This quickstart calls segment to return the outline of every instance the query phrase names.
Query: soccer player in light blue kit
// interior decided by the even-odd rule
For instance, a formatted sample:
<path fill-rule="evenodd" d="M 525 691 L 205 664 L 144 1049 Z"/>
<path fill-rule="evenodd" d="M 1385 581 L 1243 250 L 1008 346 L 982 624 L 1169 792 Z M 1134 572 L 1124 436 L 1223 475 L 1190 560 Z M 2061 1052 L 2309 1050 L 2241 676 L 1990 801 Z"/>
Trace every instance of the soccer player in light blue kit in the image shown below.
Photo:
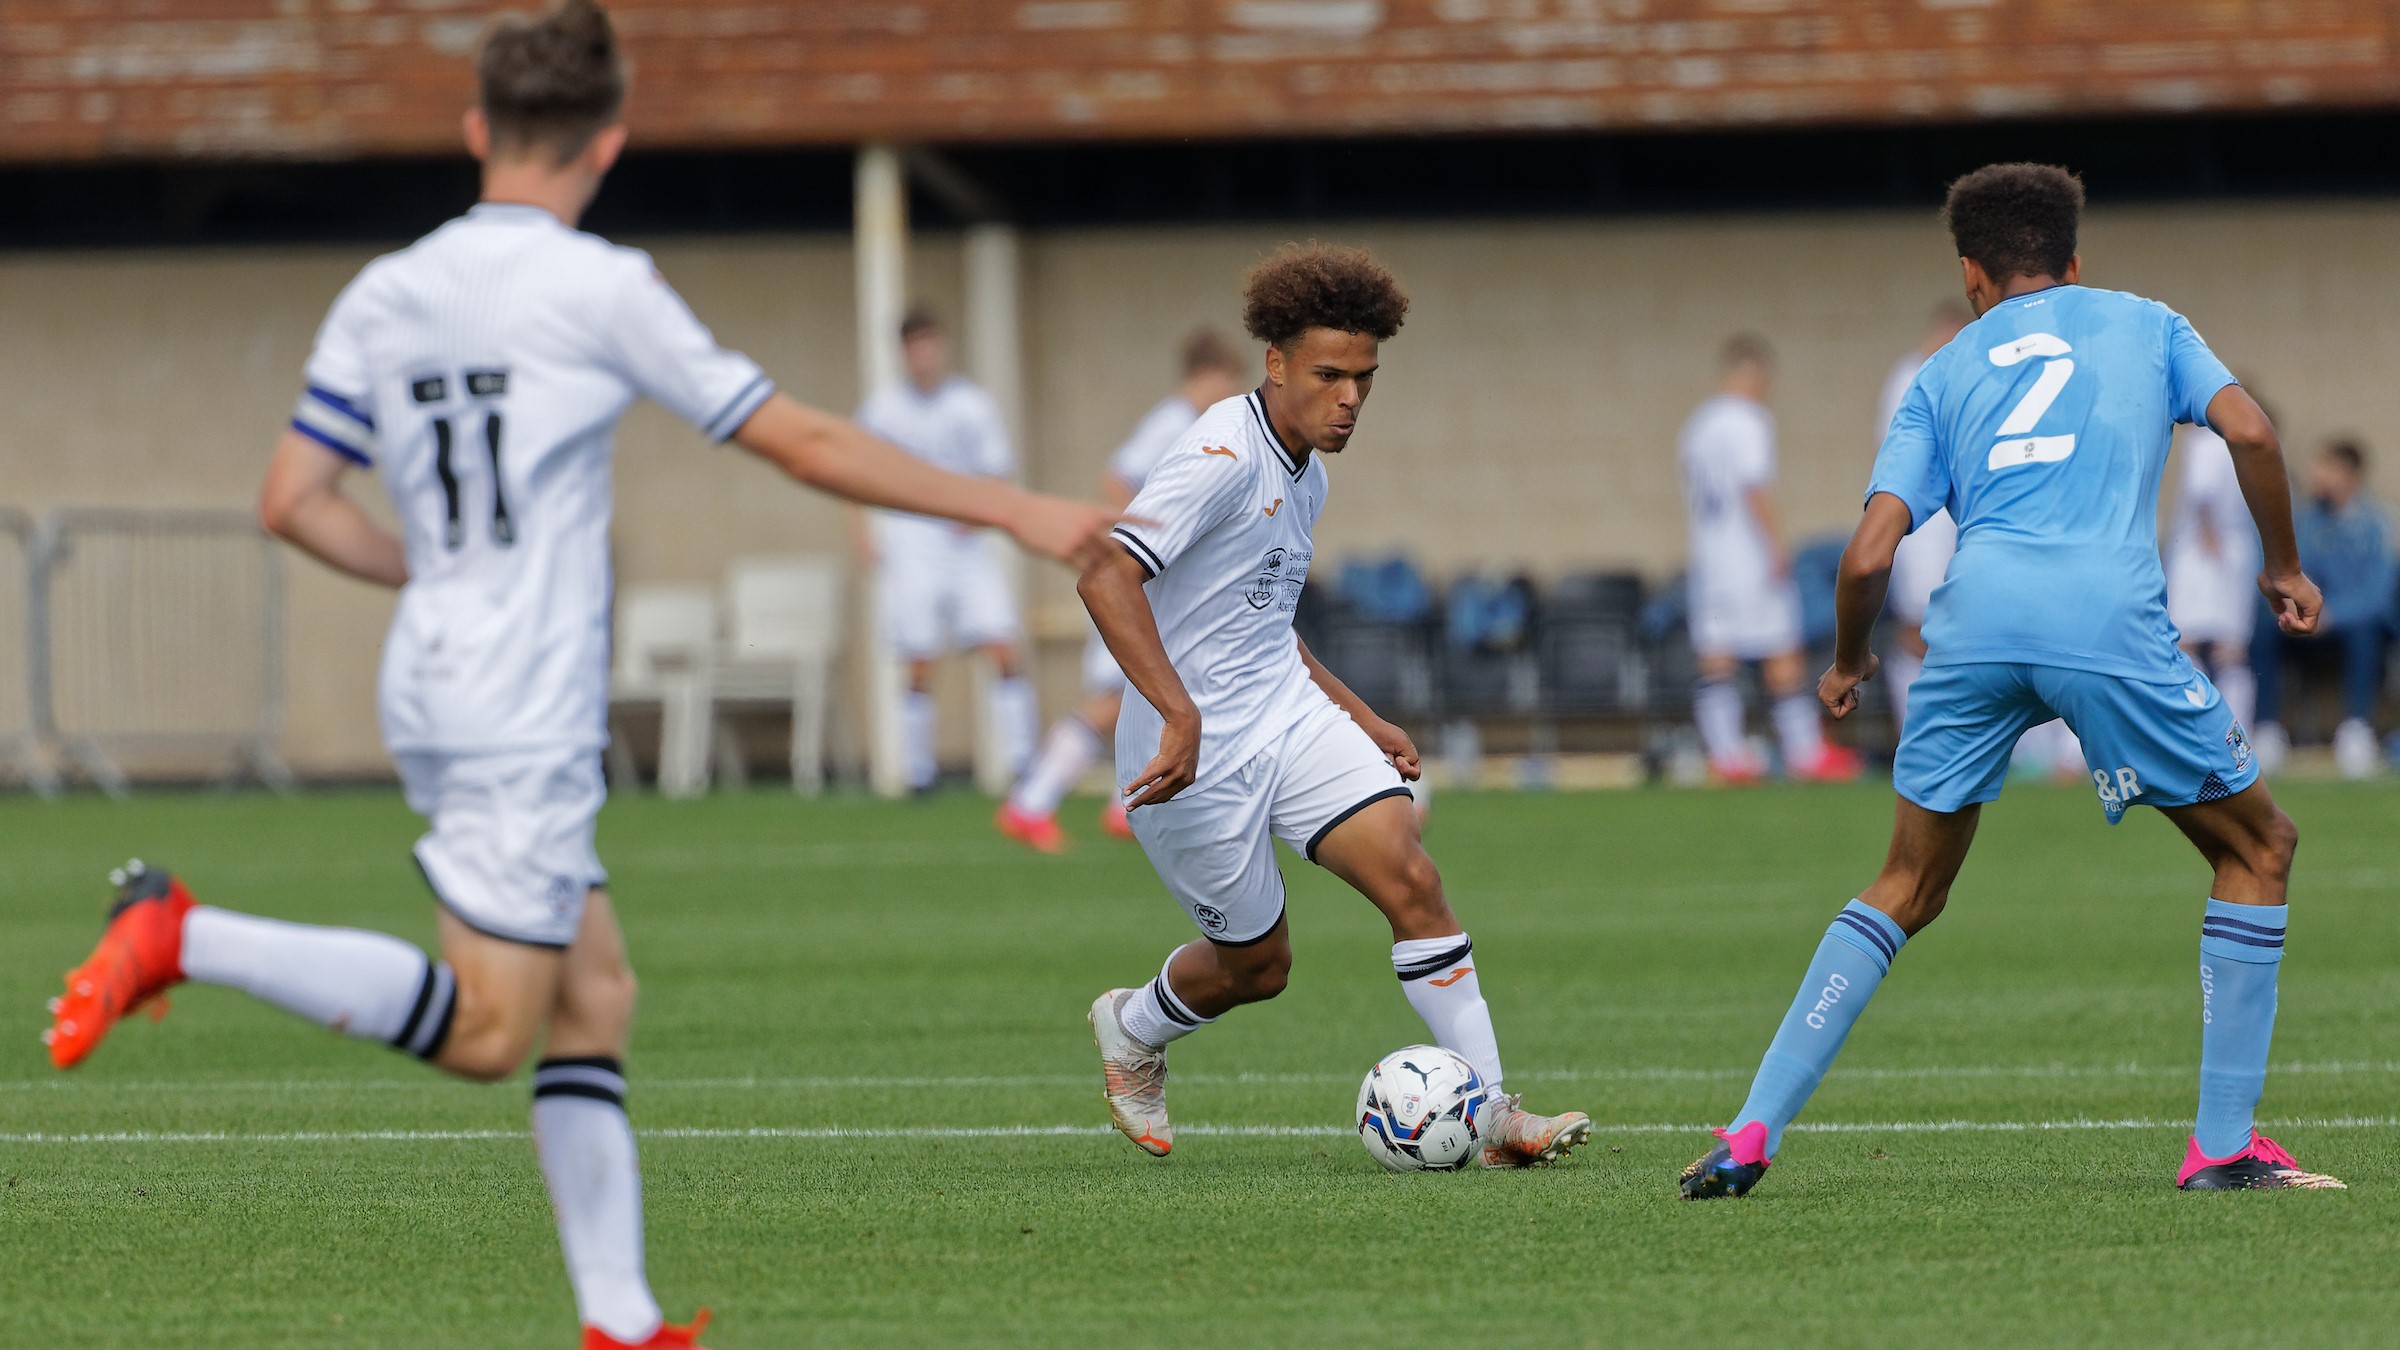
<path fill-rule="evenodd" d="M 1862 520 L 1840 564 L 1836 660 L 1820 681 L 1819 698 L 1837 719 L 1858 707 L 1858 686 L 1877 671 L 1868 643 L 1900 539 L 1944 506 L 1959 524 L 1959 546 L 1923 626 L 1929 651 L 1896 759 L 1897 820 L 1886 864 L 1871 886 L 1836 915 L 1740 1109 L 1714 1149 L 1681 1174 L 1686 1199 L 1742 1196 L 1754 1186 L 1903 945 L 1942 912 L 1985 803 L 1999 796 L 2013 745 L 2026 728 L 2058 716 L 2080 737 L 2101 806 L 2112 825 L 2133 804 L 2161 808 L 2215 869 L 2201 934 L 2202 1056 L 2198 1121 L 2176 1184 L 2196 1190 L 2342 1186 L 2306 1170 L 2252 1127 L 2268 1056 L 2286 921 L 2285 889 L 2298 831 L 2269 797 L 2240 724 L 2182 651 L 2167 615 L 2154 512 L 2174 423 L 2205 425 L 2225 438 L 2264 548 L 2260 587 L 2284 632 L 2313 631 L 2322 597 L 2300 568 L 2280 447 L 2271 423 L 2181 315 L 2152 300 L 2079 286 L 2080 180 L 2058 167 L 2002 163 L 1954 182 L 1945 209 L 1976 320 L 1928 361 L 1909 390 L 1877 457 Z"/>

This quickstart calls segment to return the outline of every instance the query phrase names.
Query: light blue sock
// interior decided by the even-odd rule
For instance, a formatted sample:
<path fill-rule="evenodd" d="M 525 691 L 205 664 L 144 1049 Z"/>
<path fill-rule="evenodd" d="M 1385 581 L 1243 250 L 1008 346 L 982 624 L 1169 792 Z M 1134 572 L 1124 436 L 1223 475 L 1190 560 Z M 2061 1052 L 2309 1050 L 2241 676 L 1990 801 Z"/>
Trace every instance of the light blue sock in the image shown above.
<path fill-rule="evenodd" d="M 1730 1128 L 1737 1130 L 1748 1122 L 1764 1122 L 1768 1131 L 1766 1151 L 1770 1158 L 1779 1147 L 1784 1130 L 1813 1093 L 1907 936 L 1883 913 L 1855 899 L 1839 912 L 1819 945 L 1800 990 L 1763 1059 L 1747 1099 Z"/>
<path fill-rule="evenodd" d="M 2256 1107 L 2262 1094 L 2277 1002 L 2277 976 L 2283 952 L 2288 906 L 2237 905 L 2210 898 L 2207 905 L 2200 948 L 2203 1029 L 2199 1100 L 2195 1136 L 2200 1151 L 2210 1158 L 2230 1157 L 2249 1145 Z"/>

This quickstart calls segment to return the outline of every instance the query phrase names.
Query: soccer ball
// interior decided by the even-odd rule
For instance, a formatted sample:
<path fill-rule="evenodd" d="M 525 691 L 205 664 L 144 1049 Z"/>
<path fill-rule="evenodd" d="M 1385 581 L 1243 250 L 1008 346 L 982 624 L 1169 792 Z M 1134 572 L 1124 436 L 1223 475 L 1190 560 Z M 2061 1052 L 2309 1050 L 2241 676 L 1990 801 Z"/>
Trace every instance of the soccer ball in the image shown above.
<path fill-rule="evenodd" d="M 1367 1074 L 1358 1093 L 1357 1126 L 1366 1151 L 1386 1168 L 1396 1172 L 1457 1170 L 1472 1163 L 1481 1149 L 1481 1121 L 1488 1089 L 1473 1066 L 1453 1052 L 1436 1046 L 1416 1045 L 1386 1055 Z"/>

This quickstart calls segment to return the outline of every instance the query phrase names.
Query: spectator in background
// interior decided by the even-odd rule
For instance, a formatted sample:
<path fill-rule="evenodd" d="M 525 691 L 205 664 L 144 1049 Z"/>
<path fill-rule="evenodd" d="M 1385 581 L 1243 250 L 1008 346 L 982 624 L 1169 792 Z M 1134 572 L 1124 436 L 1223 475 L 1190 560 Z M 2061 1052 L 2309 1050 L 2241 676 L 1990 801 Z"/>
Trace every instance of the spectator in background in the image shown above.
<path fill-rule="evenodd" d="M 2256 684 L 2249 663 L 2249 649 L 2260 606 L 2257 581 L 2261 560 L 2260 544 L 2225 442 L 2207 427 L 2190 426 L 2183 429 L 2176 508 L 2165 559 L 2168 614 L 2180 634 L 2182 647 L 2218 687 L 2236 720 L 2246 727 L 2254 724 L 2257 709 Z"/>
<path fill-rule="evenodd" d="M 2371 721 L 2381 677 L 2397 571 L 2391 526 L 2385 511 L 2365 494 L 2366 455 L 2358 441 L 2341 439 L 2329 443 L 2309 465 L 2295 525 L 2303 567 L 2324 587 L 2325 606 L 2318 634 L 2301 639 L 2285 635 L 2272 623 L 2258 625 L 2252 646 L 2260 725 L 2255 740 L 2263 763 L 2272 764 L 2289 746 L 2280 721 L 2284 656 L 2331 650 L 2342 669 L 2343 718 L 2333 739 L 2336 764 L 2346 778 L 2372 777 L 2380 768 L 2379 749 Z"/>
<path fill-rule="evenodd" d="M 1922 671 L 1926 649 L 1921 630 L 1932 591 L 1941 583 L 1957 543 L 1957 527 L 1946 509 L 1934 513 L 1903 540 L 1895 554 L 1886 603 L 1895 625 L 1895 639 L 1883 672 L 1896 732 L 1904 724 L 1908 691 Z M 1895 414 L 1924 363 L 1956 336 L 1972 317 L 1962 302 L 1952 299 L 1935 306 L 1919 344 L 1896 362 L 1887 375 L 1878 403 L 1877 442 L 1887 435 Z"/>
<path fill-rule="evenodd" d="M 1800 604 L 1774 503 L 1775 424 L 1766 402 L 1772 381 L 1773 353 L 1763 338 L 1743 333 L 1724 345 L 1720 390 L 1697 407 L 1680 430 L 1678 454 L 1688 513 L 1690 630 L 1700 675 L 1694 712 L 1713 770 L 1723 782 L 1754 782 L 1765 774 L 1744 737 L 1744 712 L 1736 680 L 1742 662 L 1758 661 L 1790 776 L 1845 781 L 1862 771 L 1857 754 L 1823 740 L 1819 705 L 1804 678 Z"/>
<path fill-rule="evenodd" d="M 998 729 L 1000 750 L 1013 776 L 1025 766 L 1038 730 L 1037 693 L 1022 672 L 1017 644 L 1021 628 L 1002 541 L 990 533 L 934 517 L 875 510 L 856 533 L 861 560 L 876 568 L 881 634 L 907 666 L 902 712 L 907 784 L 915 792 L 932 788 L 936 777 L 933 676 L 938 658 L 956 648 L 979 648 L 991 658 L 997 678 L 990 685 L 988 714 Z M 1006 480 L 1016 471 L 1015 453 L 1000 408 L 988 391 L 951 372 L 947 335 L 930 311 L 918 306 L 905 315 L 901 328 L 906 377 L 871 394 L 857 412 L 857 423 L 919 458 L 956 473 Z"/>

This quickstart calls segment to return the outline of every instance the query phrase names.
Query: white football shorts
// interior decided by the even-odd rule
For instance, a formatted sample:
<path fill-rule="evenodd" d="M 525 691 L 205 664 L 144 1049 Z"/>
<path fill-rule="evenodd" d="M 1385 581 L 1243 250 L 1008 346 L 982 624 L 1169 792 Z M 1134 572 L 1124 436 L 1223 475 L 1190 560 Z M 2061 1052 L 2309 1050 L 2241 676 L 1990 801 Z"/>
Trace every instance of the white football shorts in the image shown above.
<path fill-rule="evenodd" d="M 1743 660 L 1761 660 L 1799 650 L 1802 645 L 1800 601 L 1797 587 L 1787 579 L 1752 587 L 1703 590 L 1695 586 L 1691 592 L 1690 633 L 1695 652 L 1702 655 L 1724 655 Z"/>
<path fill-rule="evenodd" d="M 577 933 L 588 892 L 607 883 L 594 843 L 596 818 L 606 796 L 599 755 L 588 748 L 481 754 L 406 751 L 396 756 L 408 805 L 427 820 L 431 828 L 415 845 L 414 855 L 439 904 L 472 929 L 493 937 L 534 946 L 565 948 Z"/>
<path fill-rule="evenodd" d="M 1228 946 L 1248 946 L 1268 936 L 1284 914 L 1284 885 L 1272 845 L 1277 837 L 1314 862 L 1316 846 L 1338 825 L 1373 802 L 1410 793 L 1394 767 L 1348 714 L 1327 700 L 1281 738 L 1236 771 L 1205 790 L 1134 810 L 1129 817 L 1132 829 L 1165 886 L 1212 942 Z"/>
<path fill-rule="evenodd" d="M 1021 630 L 1002 539 L 985 532 L 959 529 L 946 522 L 887 516 L 878 520 L 878 611 L 885 640 L 904 659 L 933 659 L 953 650 L 1016 642 Z"/>

